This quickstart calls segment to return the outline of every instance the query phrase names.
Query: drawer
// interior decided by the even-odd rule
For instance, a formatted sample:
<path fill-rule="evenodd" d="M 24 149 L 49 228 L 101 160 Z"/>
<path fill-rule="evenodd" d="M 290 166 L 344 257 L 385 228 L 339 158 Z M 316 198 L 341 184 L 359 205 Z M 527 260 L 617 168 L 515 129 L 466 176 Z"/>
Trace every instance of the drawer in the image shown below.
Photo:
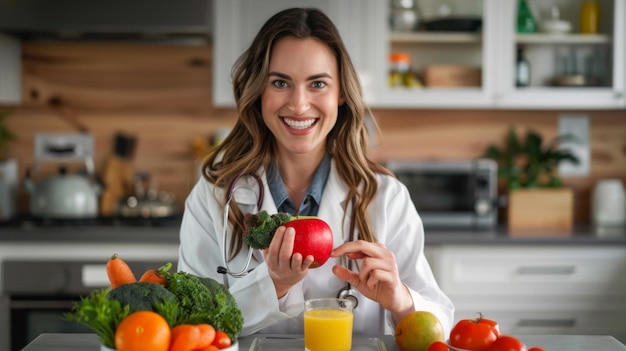
<path fill-rule="evenodd" d="M 499 323 L 502 333 L 509 335 L 527 335 L 531 334 L 540 335 L 576 334 L 589 335 L 611 335 L 622 338 L 626 331 L 626 309 L 616 309 L 589 311 L 585 310 L 550 311 L 542 310 L 486 310 L 482 311 L 485 318 L 493 319 Z M 477 315 L 476 311 L 464 310 L 456 310 L 455 320 L 466 319 L 475 319 Z"/>
<path fill-rule="evenodd" d="M 523 296 L 542 295 L 565 296 L 626 296 L 626 247 L 567 247 L 503 246 L 486 247 L 480 246 L 450 246 L 440 248 L 433 259 L 438 281 L 442 289 L 449 295 L 510 295 Z"/>

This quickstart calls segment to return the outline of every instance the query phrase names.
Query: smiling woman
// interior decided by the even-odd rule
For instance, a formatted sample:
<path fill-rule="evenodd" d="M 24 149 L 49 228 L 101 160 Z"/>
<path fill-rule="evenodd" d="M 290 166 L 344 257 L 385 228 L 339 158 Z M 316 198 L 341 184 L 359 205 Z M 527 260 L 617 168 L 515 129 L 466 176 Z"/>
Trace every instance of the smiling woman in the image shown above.
<path fill-rule="evenodd" d="M 452 320 L 453 305 L 438 287 L 423 254 L 423 227 L 406 188 L 381 165 L 371 160 L 367 153 L 369 145 L 362 91 L 358 76 L 336 27 L 322 11 L 312 8 L 291 8 L 278 12 L 266 21 L 248 48 L 235 63 L 232 76 L 238 119 L 232 131 L 203 165 L 203 176 L 187 198 L 181 229 L 179 270 L 219 278 L 215 267 L 222 265 L 222 251 L 228 246 L 233 266 L 244 267 L 251 254 L 250 270 L 241 275 L 223 277 L 243 313 L 245 322 L 242 336 L 257 332 L 302 334 L 304 301 L 311 298 L 334 297 L 348 288 L 359 302 L 354 319 L 354 333 L 372 335 L 390 333 L 395 323 L 416 310 L 431 311 L 448 330 Z M 277 227 L 267 248 L 260 250 L 245 246 L 245 217 L 261 211 L 302 216 L 316 216 L 327 223 L 332 233 L 332 250 L 329 258 L 318 267 L 314 255 L 294 250 L 301 244 L 297 238 L 311 236 L 318 239 L 314 229 L 285 225 Z M 255 206 L 258 197 L 236 196 L 228 203 L 230 190 L 241 174 L 258 176 L 265 198 Z"/>

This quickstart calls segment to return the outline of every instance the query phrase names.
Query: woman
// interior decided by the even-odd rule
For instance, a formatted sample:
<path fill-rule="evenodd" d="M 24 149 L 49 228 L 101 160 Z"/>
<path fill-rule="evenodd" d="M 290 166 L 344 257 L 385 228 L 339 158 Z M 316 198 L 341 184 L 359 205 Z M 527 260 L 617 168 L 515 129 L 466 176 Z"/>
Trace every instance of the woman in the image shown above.
<path fill-rule="evenodd" d="M 331 226 L 334 237 L 334 249 L 329 260 L 322 267 L 311 269 L 313 256 L 291 255 L 295 234 L 293 229 L 278 228 L 268 249 L 254 251 L 249 274 L 239 277 L 223 276 L 244 315 L 243 336 L 259 331 L 267 333 L 303 333 L 302 311 L 305 298 L 334 297 L 349 283 L 356 290 L 359 303 L 355 310 L 354 331 L 358 334 L 373 335 L 390 334 L 399 319 L 416 310 L 427 310 L 438 316 L 447 335 L 453 319 L 454 307 L 437 285 L 423 253 L 423 226 L 405 187 L 384 168 L 367 158 L 368 136 L 364 121 L 365 109 L 358 77 L 336 28 L 326 15 L 315 9 L 294 8 L 279 12 L 265 23 L 246 52 L 237 61 L 232 72 L 238 119 L 231 133 L 204 164 L 204 178 L 197 183 L 187 199 L 181 230 L 181 242 L 178 270 L 222 280 L 215 268 L 222 265 L 223 249 L 228 246 L 228 267 L 235 272 L 245 267 L 248 249 L 242 242 L 244 213 L 261 210 L 318 216 Z M 241 174 L 246 175 L 234 182 L 240 187 L 229 207 L 226 242 L 222 238 L 224 209 L 234 180 Z M 247 174 L 259 175 L 264 195 L 259 209 L 255 204 L 259 191 L 255 178 Z M 351 265 L 341 264 L 342 256 L 358 263 L 359 269 L 350 270 Z"/>

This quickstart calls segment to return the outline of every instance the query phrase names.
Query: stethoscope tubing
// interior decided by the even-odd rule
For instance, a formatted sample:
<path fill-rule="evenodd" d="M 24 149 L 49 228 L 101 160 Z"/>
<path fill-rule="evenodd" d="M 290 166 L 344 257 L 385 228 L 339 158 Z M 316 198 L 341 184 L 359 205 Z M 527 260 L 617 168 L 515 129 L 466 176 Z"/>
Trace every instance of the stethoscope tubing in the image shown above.
<path fill-rule="evenodd" d="M 227 196 L 227 200 L 224 207 L 222 238 L 223 245 L 222 260 L 222 266 L 218 267 L 217 272 L 223 274 L 227 274 L 233 277 L 242 277 L 247 275 L 251 270 L 249 269 L 251 261 L 253 250 L 249 247 L 245 265 L 241 270 L 237 271 L 231 270 L 228 262 L 229 252 L 227 240 L 227 236 L 228 218 L 230 210 L 230 204 L 234 197 L 235 191 L 239 188 L 244 188 L 244 186 L 237 186 L 237 183 L 241 177 L 248 175 L 252 176 L 256 181 L 259 189 L 259 194 L 257 198 L 257 209 L 260 209 L 264 198 L 264 187 L 261 178 L 256 174 L 249 173 L 251 174 L 240 174 L 235 177 L 229 186 Z M 226 276 L 224 281 L 227 281 Z"/>

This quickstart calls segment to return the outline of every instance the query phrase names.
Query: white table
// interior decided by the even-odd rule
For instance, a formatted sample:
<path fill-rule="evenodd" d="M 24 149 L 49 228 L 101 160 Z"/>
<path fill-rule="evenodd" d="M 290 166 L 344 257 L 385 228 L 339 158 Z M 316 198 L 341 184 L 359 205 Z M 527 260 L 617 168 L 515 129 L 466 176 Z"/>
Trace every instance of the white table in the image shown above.
<path fill-rule="evenodd" d="M 611 336 L 601 335 L 525 335 L 518 338 L 529 347 L 538 346 L 543 348 L 547 351 L 626 351 L 626 346 L 622 344 L 616 339 Z M 41 334 L 21 351 L 100 351 L 100 346 L 99 340 L 95 334 L 54 334 Z M 251 336 L 239 339 L 239 351 L 248 351 L 251 344 L 255 336 Z M 388 351 L 399 351 L 392 337 L 384 335 L 383 339 L 387 347 Z"/>

